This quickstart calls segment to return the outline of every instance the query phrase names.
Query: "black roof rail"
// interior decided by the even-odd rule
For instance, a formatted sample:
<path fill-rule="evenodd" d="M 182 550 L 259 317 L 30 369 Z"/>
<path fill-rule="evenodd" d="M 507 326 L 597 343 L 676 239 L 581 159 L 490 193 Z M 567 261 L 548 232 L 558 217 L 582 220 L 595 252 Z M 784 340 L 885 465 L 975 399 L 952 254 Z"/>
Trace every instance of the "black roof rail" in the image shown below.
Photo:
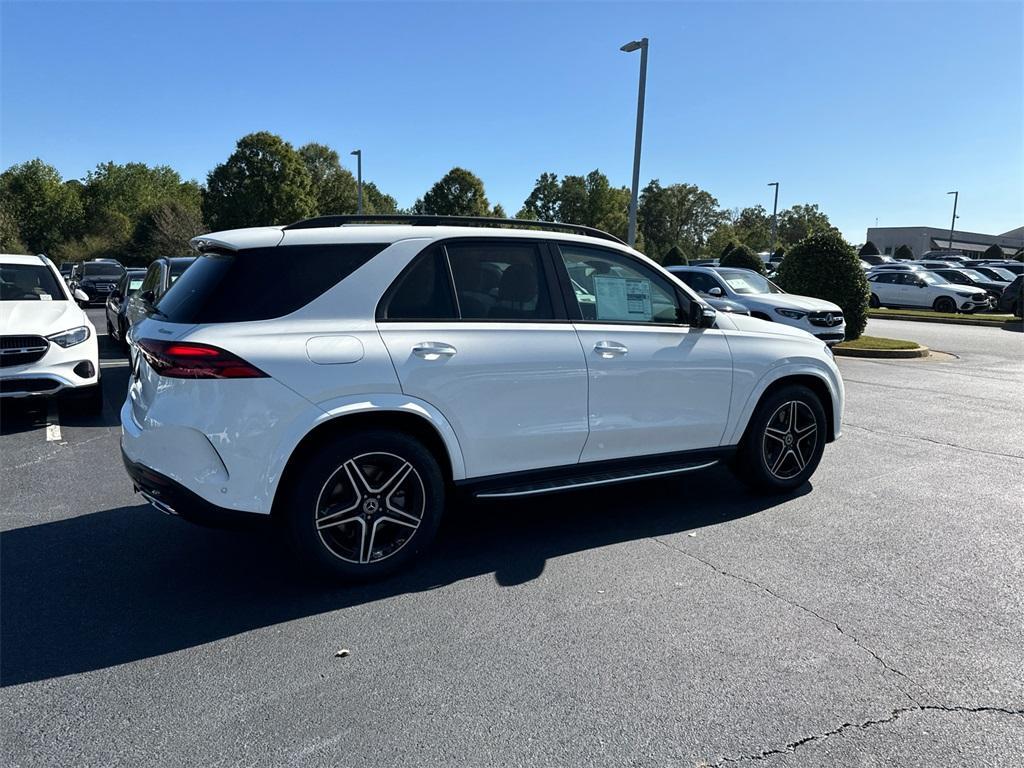
<path fill-rule="evenodd" d="M 593 227 L 568 223 L 519 219 L 497 218 L 481 216 L 456 216 L 397 214 L 325 215 L 302 220 L 286 226 L 283 230 L 321 228 L 354 224 L 406 224 L 416 226 L 441 226 L 496 227 L 519 228 L 579 234 L 612 241 L 624 245 L 623 241 L 615 236 Z"/>

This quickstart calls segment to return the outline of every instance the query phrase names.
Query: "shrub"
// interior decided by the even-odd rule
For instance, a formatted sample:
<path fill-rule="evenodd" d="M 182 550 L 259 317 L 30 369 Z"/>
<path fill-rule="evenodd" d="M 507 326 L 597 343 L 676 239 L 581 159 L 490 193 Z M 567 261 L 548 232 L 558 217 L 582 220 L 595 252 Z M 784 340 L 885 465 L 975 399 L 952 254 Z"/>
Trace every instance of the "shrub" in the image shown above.
<path fill-rule="evenodd" d="M 897 260 L 910 260 L 914 259 L 914 254 L 912 249 L 904 243 L 895 249 L 894 258 Z"/>
<path fill-rule="evenodd" d="M 1004 254 L 1001 248 L 998 244 L 993 244 L 987 248 L 983 254 L 982 258 L 989 259 L 997 259 L 1001 260 L 1005 258 Z"/>
<path fill-rule="evenodd" d="M 810 235 L 789 250 L 776 276 L 776 282 L 788 292 L 814 297 L 835 303 L 842 308 L 846 323 L 846 340 L 858 339 L 866 327 L 869 290 L 867 279 L 859 264 L 858 253 L 835 231 Z"/>
<path fill-rule="evenodd" d="M 688 259 L 678 245 L 673 245 L 665 255 L 662 260 L 662 265 L 666 267 L 673 266 L 684 266 L 688 265 Z"/>
<path fill-rule="evenodd" d="M 724 267 L 731 267 L 749 269 L 757 272 L 760 274 L 766 274 L 766 269 L 763 260 L 748 247 L 741 243 L 734 245 L 736 246 L 720 259 L 720 265 Z"/>
<path fill-rule="evenodd" d="M 738 247 L 738 243 L 734 240 L 731 239 L 722 250 L 719 256 L 719 260 L 723 259 L 731 252 Z"/>
<path fill-rule="evenodd" d="M 877 247 L 873 242 L 869 240 L 863 245 L 859 251 L 859 256 L 870 255 L 880 255 L 880 252 Z"/>

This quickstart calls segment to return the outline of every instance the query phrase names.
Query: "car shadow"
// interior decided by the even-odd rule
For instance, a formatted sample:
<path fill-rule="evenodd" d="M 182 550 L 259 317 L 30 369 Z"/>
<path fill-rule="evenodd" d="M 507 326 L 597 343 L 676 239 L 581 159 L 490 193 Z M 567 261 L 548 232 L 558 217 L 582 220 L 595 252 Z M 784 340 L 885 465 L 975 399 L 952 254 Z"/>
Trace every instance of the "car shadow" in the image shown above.
<path fill-rule="evenodd" d="M 15 399 L 0 400 L 0 435 L 9 435 L 41 429 L 46 427 L 48 422 L 48 404 L 44 398 L 33 398 Z"/>
<path fill-rule="evenodd" d="M 305 574 L 284 554 L 274 527 L 232 532 L 200 528 L 141 506 L 126 506 L 0 533 L 0 645 L 0 685 L 8 686 L 94 670 L 182 650 L 269 625 L 411 593 L 427 591 L 468 578 L 489 574 L 503 587 L 537 579 L 550 558 L 612 544 L 695 529 L 758 513 L 781 501 L 745 493 L 725 469 L 713 468 L 696 477 L 638 483 L 595 491 L 552 496 L 527 502 L 452 502 L 435 546 L 416 566 L 378 583 L 342 586 Z"/>

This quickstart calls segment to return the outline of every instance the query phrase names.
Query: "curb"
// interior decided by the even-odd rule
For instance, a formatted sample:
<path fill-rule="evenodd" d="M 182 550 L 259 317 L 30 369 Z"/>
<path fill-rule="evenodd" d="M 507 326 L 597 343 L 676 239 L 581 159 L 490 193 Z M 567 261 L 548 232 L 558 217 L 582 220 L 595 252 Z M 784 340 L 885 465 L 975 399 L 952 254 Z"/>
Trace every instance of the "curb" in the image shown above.
<path fill-rule="evenodd" d="M 999 328 L 1011 327 L 1022 324 L 1022 320 L 988 321 L 965 318 L 937 318 L 921 316 L 911 316 L 875 314 L 868 312 L 868 319 L 911 321 L 912 322 L 941 323 L 949 324 Z"/>
<path fill-rule="evenodd" d="M 904 359 L 925 358 L 931 353 L 927 346 L 919 346 L 913 349 L 901 349 L 897 350 L 875 349 L 842 348 L 837 345 L 832 347 L 833 353 L 837 356 L 845 356 L 861 358 L 890 359 Z"/>

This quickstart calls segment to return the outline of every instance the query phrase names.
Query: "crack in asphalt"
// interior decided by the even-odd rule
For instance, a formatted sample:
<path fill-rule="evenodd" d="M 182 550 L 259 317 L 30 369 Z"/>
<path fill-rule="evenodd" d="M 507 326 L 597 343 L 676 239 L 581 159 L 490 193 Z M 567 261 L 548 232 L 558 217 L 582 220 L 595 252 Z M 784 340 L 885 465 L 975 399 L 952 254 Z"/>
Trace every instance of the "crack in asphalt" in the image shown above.
<path fill-rule="evenodd" d="M 657 537 L 651 537 L 654 541 L 671 550 L 699 562 L 719 574 L 745 583 L 758 589 L 777 599 L 814 617 L 820 621 L 833 628 L 840 634 L 850 640 L 861 650 L 869 655 L 886 670 L 898 676 L 915 688 L 921 688 L 911 678 L 900 670 L 887 663 L 878 653 L 860 641 L 856 636 L 845 630 L 839 623 L 796 601 L 769 588 L 750 578 L 725 570 L 717 565 L 694 554 L 681 549 Z M 906 690 L 898 689 L 918 707 L 922 706 L 919 700 Z"/>
<path fill-rule="evenodd" d="M 104 433 L 76 442 L 64 441 L 56 445 L 60 446 L 53 450 L 43 454 L 32 460 L 14 465 L 1 467 L 5 471 L 10 471 L 17 470 L 42 463 L 64 452 L 69 448 L 74 449 L 102 439 L 107 438 L 117 433 L 113 427 L 103 427 Z"/>
<path fill-rule="evenodd" d="M 720 768 L 727 764 L 758 761 L 774 756 L 792 753 L 802 746 L 818 741 L 822 741 L 851 729 L 866 730 L 875 726 L 888 724 L 894 722 L 907 713 L 939 711 L 949 713 L 971 713 L 1004 714 L 1024 718 L 1024 709 L 1011 709 L 1000 707 L 977 707 L 930 705 L 919 705 L 914 707 L 905 707 L 892 710 L 888 718 L 870 719 L 857 723 L 846 722 L 834 729 L 802 738 L 788 743 L 782 747 L 771 748 L 757 753 L 722 758 L 717 762 L 703 764 L 707 768 Z"/>
<path fill-rule="evenodd" d="M 1024 456 L 984 450 L 953 443 L 920 436 L 869 428 L 843 421 L 843 426 L 866 431 L 875 434 L 879 434 L 884 436 L 902 438 L 926 442 L 944 447 L 953 448 L 973 453 L 1019 460 L 1024 460 Z"/>

